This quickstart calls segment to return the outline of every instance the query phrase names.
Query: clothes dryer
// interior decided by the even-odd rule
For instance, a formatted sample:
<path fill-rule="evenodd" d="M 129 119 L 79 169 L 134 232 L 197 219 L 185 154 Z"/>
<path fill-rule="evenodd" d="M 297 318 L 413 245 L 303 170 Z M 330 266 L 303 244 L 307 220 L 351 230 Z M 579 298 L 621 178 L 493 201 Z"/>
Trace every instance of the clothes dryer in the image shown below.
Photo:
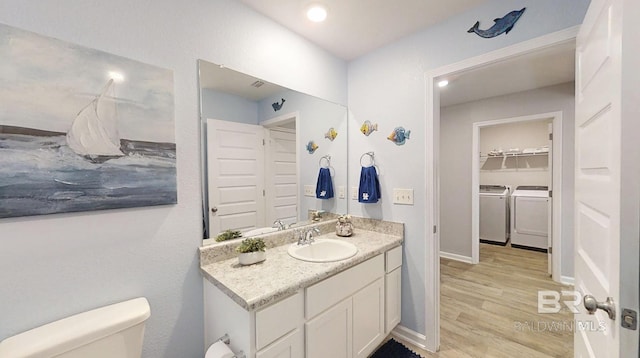
<path fill-rule="evenodd" d="M 547 252 L 548 244 L 548 214 L 549 206 L 548 187 L 544 186 L 518 186 L 515 191 L 511 194 L 511 243 L 512 247 L 532 249 L 539 251 Z"/>

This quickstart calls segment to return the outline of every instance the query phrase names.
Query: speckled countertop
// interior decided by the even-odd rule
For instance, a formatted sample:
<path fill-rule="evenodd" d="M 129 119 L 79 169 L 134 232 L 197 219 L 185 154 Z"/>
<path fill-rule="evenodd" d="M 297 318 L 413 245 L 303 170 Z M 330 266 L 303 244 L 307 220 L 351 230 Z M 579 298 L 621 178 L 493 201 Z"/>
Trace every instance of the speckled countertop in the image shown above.
<path fill-rule="evenodd" d="M 282 299 L 294 294 L 300 289 L 311 285 L 397 246 L 401 245 L 403 238 L 403 224 L 377 221 L 366 219 L 354 220 L 355 229 L 353 236 L 344 238 L 339 237 L 333 232 L 326 233 L 326 228 L 317 239 L 328 238 L 339 239 L 353 243 L 358 249 L 358 254 L 348 259 L 334 262 L 320 263 L 305 262 L 289 256 L 287 250 L 291 242 L 286 242 L 281 245 L 266 249 L 266 260 L 261 263 L 247 266 L 239 265 L 237 257 L 227 258 L 213 262 L 207 258 L 212 256 L 209 252 L 216 249 L 211 247 L 201 247 L 201 271 L 206 279 L 225 293 L 242 307 L 248 310 L 254 310 L 268 304 Z M 335 221 L 331 223 L 325 223 L 325 227 L 335 227 Z"/>

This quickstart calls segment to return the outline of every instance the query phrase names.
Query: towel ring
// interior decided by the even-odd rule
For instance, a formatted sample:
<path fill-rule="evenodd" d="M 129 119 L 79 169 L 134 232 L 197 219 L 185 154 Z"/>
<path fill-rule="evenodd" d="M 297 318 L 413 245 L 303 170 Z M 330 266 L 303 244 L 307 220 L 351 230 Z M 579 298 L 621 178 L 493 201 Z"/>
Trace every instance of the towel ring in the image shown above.
<path fill-rule="evenodd" d="M 367 152 L 363 154 L 362 155 L 360 158 L 360 163 L 362 167 L 364 167 L 366 166 L 362 164 L 362 160 L 367 156 L 370 158 L 371 162 L 372 163 L 368 166 L 375 166 L 375 163 L 374 152 Z"/>
<path fill-rule="evenodd" d="M 331 161 L 331 156 L 329 155 L 325 155 L 319 159 L 319 166 L 322 168 L 330 168 L 331 164 L 330 159 Z M 326 160 L 326 166 L 323 166 L 322 163 L 323 159 Z"/>

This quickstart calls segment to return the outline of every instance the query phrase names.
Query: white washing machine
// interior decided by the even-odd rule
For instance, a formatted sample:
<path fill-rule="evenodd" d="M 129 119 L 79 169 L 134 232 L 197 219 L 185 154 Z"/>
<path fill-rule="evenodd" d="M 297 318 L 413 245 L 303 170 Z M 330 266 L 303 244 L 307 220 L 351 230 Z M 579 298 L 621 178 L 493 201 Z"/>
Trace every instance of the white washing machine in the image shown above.
<path fill-rule="evenodd" d="M 548 187 L 544 186 L 519 186 L 511 195 L 511 247 L 531 249 L 539 251 L 547 252 L 548 244 L 548 214 L 549 206 Z"/>
<path fill-rule="evenodd" d="M 498 185 L 480 185 L 479 196 L 479 228 L 480 242 L 487 243 L 498 244 L 503 246 L 507 244 L 509 237 L 509 194 L 510 190 L 506 186 Z"/>

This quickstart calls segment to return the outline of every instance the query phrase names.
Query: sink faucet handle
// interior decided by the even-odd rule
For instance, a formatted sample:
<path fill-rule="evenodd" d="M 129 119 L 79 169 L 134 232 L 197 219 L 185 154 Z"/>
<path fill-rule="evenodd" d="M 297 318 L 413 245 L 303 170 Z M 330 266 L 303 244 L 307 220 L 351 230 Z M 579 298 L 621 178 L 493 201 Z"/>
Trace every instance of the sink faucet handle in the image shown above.
<path fill-rule="evenodd" d="M 284 230 L 285 228 L 285 224 L 279 219 L 278 219 L 274 221 L 273 227 L 277 227 L 278 229 L 278 231 Z"/>

